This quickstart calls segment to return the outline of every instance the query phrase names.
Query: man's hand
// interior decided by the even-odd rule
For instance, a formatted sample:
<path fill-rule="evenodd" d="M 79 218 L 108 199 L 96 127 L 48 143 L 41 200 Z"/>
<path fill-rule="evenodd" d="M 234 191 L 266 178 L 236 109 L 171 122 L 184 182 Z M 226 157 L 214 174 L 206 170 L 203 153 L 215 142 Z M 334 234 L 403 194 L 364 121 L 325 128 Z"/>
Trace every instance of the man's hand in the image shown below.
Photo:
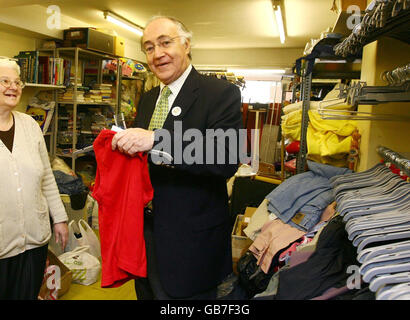
<path fill-rule="evenodd" d="M 57 223 L 52 227 L 54 227 L 55 241 L 61 245 L 62 250 L 64 250 L 68 240 L 68 229 L 67 222 L 60 222 L 62 223 Z"/>
<path fill-rule="evenodd" d="M 151 150 L 153 146 L 154 142 L 154 131 L 151 131 L 139 128 L 130 128 L 115 134 L 112 140 L 112 150 L 118 149 L 121 152 L 133 156 L 138 152 L 143 152 Z"/>

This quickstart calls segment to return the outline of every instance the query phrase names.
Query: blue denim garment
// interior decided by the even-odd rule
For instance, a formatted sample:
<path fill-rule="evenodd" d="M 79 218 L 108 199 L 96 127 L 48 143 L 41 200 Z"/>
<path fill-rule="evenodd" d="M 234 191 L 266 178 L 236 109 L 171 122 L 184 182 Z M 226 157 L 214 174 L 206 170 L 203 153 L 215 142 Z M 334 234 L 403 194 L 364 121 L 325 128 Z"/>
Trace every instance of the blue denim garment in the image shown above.
<path fill-rule="evenodd" d="M 352 172 L 352 171 L 346 168 L 340 168 L 314 162 L 307 161 L 310 171 L 295 175 L 286 180 L 266 196 L 268 203 L 268 210 L 273 213 L 285 223 L 287 223 L 301 230 L 308 231 L 316 225 L 319 221 L 323 211 L 334 199 L 332 188 L 329 179 L 334 176 L 341 175 Z M 304 215 L 298 218 L 294 216 L 298 213 L 302 213 Z M 294 217 L 297 220 L 291 221 Z"/>

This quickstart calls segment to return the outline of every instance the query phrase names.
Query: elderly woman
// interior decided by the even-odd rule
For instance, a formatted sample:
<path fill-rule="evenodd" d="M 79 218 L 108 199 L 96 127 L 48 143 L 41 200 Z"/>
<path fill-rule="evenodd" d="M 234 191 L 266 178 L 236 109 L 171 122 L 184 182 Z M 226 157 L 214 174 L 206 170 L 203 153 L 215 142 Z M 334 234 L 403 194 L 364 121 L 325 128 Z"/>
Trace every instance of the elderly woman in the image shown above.
<path fill-rule="evenodd" d="M 37 299 L 42 282 L 46 263 L 48 242 L 51 236 L 50 215 L 52 220 L 56 240 L 64 248 L 68 237 L 67 216 L 52 172 L 44 139 L 40 128 L 36 121 L 30 116 L 13 110 L 19 102 L 24 84 L 19 78 L 20 69 L 16 62 L 10 59 L 0 58 L 0 299 Z"/>

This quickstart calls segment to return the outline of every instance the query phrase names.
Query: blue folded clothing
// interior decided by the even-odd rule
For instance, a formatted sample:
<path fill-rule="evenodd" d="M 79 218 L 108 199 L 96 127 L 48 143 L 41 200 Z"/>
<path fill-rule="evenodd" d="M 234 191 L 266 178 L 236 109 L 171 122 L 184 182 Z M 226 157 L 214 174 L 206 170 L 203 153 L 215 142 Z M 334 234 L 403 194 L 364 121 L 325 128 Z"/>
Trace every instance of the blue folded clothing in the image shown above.
<path fill-rule="evenodd" d="M 269 194 L 265 197 L 268 201 L 268 210 L 273 213 L 285 223 L 287 223 L 301 230 L 308 231 L 314 227 L 318 223 L 325 208 L 334 201 L 332 189 L 329 179 L 334 176 L 341 175 L 352 172 L 350 169 L 331 166 L 307 160 L 309 171 L 295 175 L 286 180 L 277 187 Z"/>

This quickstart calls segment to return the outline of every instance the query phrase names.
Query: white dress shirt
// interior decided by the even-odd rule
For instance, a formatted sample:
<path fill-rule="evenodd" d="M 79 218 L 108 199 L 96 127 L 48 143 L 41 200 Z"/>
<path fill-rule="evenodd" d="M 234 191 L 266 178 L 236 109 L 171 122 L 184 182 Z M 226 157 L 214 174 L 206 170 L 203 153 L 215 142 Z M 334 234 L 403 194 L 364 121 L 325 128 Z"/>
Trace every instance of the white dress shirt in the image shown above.
<path fill-rule="evenodd" d="M 192 69 L 192 65 L 190 64 L 187 68 L 182 74 L 179 78 L 170 84 L 168 86 L 172 93 L 169 95 L 168 100 L 168 105 L 169 111 L 172 106 L 184 83 Z M 161 81 L 160 86 L 160 91 L 161 93 L 165 85 Z M 156 102 L 156 106 L 158 104 L 161 94 L 160 94 Z"/>

